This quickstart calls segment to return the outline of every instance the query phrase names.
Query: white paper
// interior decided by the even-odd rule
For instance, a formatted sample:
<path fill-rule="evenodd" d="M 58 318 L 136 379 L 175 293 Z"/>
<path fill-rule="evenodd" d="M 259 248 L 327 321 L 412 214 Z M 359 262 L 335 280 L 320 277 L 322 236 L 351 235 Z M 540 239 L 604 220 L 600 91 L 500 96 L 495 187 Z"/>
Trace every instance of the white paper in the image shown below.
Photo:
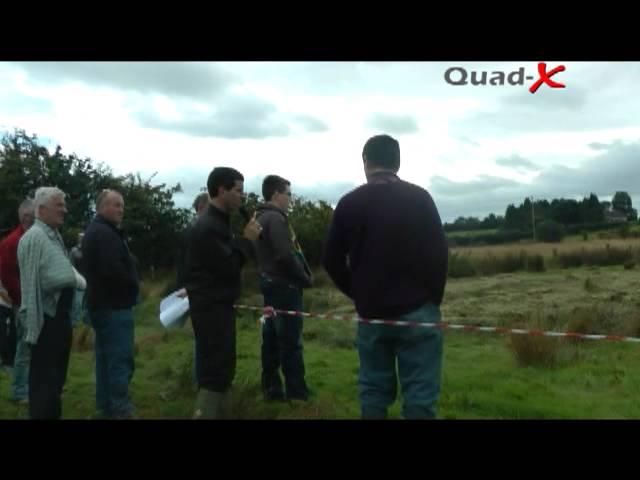
<path fill-rule="evenodd" d="M 180 291 L 175 291 L 164 299 L 162 301 L 160 305 L 160 320 L 165 328 L 178 327 L 183 327 L 187 319 L 186 314 L 189 310 L 189 302 L 188 297 L 180 298 L 176 294 Z"/>

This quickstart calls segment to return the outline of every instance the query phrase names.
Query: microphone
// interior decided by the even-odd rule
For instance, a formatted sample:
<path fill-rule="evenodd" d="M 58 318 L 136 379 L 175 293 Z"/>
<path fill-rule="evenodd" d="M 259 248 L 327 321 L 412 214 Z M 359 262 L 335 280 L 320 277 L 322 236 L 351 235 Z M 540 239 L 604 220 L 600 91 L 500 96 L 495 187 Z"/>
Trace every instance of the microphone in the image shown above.
<path fill-rule="evenodd" d="M 251 217 L 245 205 L 241 205 L 238 210 L 239 213 L 247 223 L 249 222 Z"/>

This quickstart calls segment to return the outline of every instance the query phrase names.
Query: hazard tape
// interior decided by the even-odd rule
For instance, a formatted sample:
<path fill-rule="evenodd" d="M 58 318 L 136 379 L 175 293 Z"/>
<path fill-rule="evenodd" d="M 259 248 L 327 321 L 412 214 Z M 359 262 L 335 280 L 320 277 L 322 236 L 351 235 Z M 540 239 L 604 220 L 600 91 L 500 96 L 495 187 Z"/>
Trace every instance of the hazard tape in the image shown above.
<path fill-rule="evenodd" d="M 406 321 L 375 319 L 367 319 L 354 315 L 319 314 L 299 311 L 282 310 L 274 309 L 271 307 L 260 307 L 245 305 L 235 305 L 236 308 L 246 310 L 259 311 L 263 313 L 262 319 L 270 317 L 277 314 L 357 322 L 368 324 L 414 327 L 431 328 L 439 328 L 443 330 L 456 330 L 487 333 L 495 333 L 525 335 L 543 337 L 565 337 L 577 339 L 596 340 L 604 340 L 625 342 L 640 343 L 640 338 L 615 335 L 593 334 L 587 334 L 571 332 L 561 332 L 506 328 L 502 327 L 481 326 L 475 325 L 453 324 L 445 322 L 433 323 L 426 323 Z"/>

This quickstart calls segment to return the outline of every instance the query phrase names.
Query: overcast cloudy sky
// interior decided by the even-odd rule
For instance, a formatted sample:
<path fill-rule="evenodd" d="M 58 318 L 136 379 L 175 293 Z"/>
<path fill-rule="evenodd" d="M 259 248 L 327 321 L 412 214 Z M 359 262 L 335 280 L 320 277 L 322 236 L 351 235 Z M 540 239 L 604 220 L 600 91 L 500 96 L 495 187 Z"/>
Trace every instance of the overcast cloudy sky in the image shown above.
<path fill-rule="evenodd" d="M 628 190 L 636 204 L 640 202 L 640 96 L 636 92 L 640 83 L 640 62 L 548 62 L 547 71 L 563 64 L 566 69 L 550 78 L 567 86 L 555 89 L 543 84 L 534 95 L 528 89 L 538 77 L 536 61 L 477 63 L 453 62 L 271 62 L 175 63 L 115 62 L 0 63 L 0 132 L 19 128 L 36 134 L 52 148 L 59 143 L 65 153 L 75 153 L 110 165 L 116 173 L 138 172 L 169 183 L 180 182 L 186 192 L 175 197 L 180 206 L 188 206 L 214 166 L 232 166 L 244 173 L 246 190 L 258 192 L 263 177 L 274 172 L 291 180 L 294 193 L 335 203 L 346 192 L 364 182 L 361 157 L 362 144 L 373 134 L 388 133 L 399 139 L 401 147 L 401 178 L 429 189 L 445 222 L 467 215 L 503 214 L 508 203 L 519 202 L 525 197 L 579 197 L 595 192 L 601 199 L 609 199 L 616 190 Z M 487 72 L 490 79 L 500 70 L 507 75 L 523 67 L 526 78 L 522 85 L 451 85 L 445 81 L 445 72 L 452 67 L 464 68 L 470 81 L 473 72 Z M 460 79 L 459 69 L 452 78 Z"/>

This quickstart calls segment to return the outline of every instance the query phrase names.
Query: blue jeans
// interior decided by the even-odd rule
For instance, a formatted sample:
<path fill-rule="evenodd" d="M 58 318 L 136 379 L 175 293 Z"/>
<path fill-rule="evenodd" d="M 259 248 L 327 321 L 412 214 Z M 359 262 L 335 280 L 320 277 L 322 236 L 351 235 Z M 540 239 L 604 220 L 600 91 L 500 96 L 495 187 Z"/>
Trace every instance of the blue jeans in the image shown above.
<path fill-rule="evenodd" d="M 95 333 L 96 381 L 96 408 L 106 417 L 124 418 L 130 417 L 135 412 L 129 394 L 129 387 L 134 371 L 134 326 L 132 309 L 121 309 L 119 310 L 101 310 L 89 312 L 91 323 Z"/>
<path fill-rule="evenodd" d="M 443 349 L 443 334 L 440 328 L 381 325 L 358 323 L 358 348 L 360 360 L 359 379 L 361 411 L 362 419 L 386 419 L 388 407 L 396 400 L 398 376 L 402 390 L 403 401 L 402 416 L 407 419 L 431 419 L 436 417 L 436 406 L 440 390 Z M 439 307 L 432 304 L 425 304 L 421 308 L 392 320 L 432 323 L 440 322 L 441 316 Z"/>
<path fill-rule="evenodd" d="M 305 380 L 305 373 L 302 338 L 303 320 L 301 316 L 285 315 L 279 314 L 275 317 L 267 318 L 262 328 L 262 345 L 261 349 L 262 367 L 262 384 L 264 392 L 268 396 L 280 397 L 284 392 L 279 372 L 280 367 L 285 378 L 286 398 L 307 399 L 309 393 Z M 301 311 L 303 295 L 302 289 L 287 284 L 278 280 L 274 280 L 261 276 L 260 284 L 264 299 L 264 306 L 271 306 L 276 309 Z"/>
<path fill-rule="evenodd" d="M 29 371 L 31 356 L 31 351 L 30 347 L 24 340 L 26 333 L 20 317 L 16 312 L 16 335 L 17 339 L 16 350 L 13 367 L 12 382 L 11 387 L 13 400 L 28 400 L 29 394 Z"/>

